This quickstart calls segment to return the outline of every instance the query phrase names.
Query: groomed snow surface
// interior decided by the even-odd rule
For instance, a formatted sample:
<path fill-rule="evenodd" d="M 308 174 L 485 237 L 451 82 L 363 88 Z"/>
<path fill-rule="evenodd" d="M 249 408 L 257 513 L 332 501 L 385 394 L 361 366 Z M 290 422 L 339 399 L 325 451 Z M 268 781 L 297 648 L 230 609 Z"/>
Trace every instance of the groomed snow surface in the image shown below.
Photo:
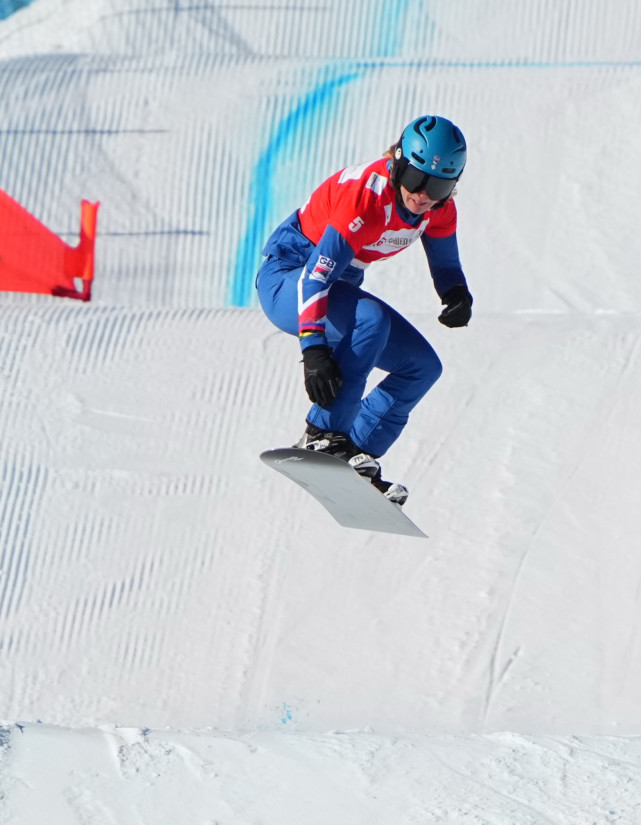
<path fill-rule="evenodd" d="M 515 734 L 388 738 L 369 733 L 278 733 L 166 732 L 121 728 L 65 729 L 30 724 L 11 734 L 11 779 L 2 782 L 18 822 L 138 824 L 143 823 L 195 823 L 199 825 L 259 823 L 416 823 L 457 825 L 461 823 L 517 823 L 521 825 L 548 823 L 631 823 L 637 821 L 641 752 L 633 740 L 602 737 L 531 737 Z"/>
<path fill-rule="evenodd" d="M 427 3 L 409 0 L 173 4 L 144 0 L 37 0 L 0 23 L 0 186 L 67 240 L 77 232 L 80 197 L 101 201 L 93 303 L 6 294 L 0 302 L 0 720 L 0 824 L 20 825 L 592 825 L 641 823 L 641 501 L 641 338 L 636 141 L 641 131 L 641 13 L 635 2 L 554 2 Z M 259 451 L 297 439 L 307 412 L 297 342 L 273 329 L 256 307 L 251 285 L 263 238 L 327 173 L 380 153 L 409 119 L 429 109 L 448 115 L 465 129 L 472 150 L 458 198 L 461 254 L 476 301 L 469 329 L 444 329 L 420 249 L 368 271 L 366 285 L 407 314 L 432 342 L 445 366 L 444 376 L 414 413 L 401 441 L 383 458 L 386 476 L 409 484 L 408 514 L 429 534 L 429 541 L 341 529 L 306 493 L 260 464 Z"/>

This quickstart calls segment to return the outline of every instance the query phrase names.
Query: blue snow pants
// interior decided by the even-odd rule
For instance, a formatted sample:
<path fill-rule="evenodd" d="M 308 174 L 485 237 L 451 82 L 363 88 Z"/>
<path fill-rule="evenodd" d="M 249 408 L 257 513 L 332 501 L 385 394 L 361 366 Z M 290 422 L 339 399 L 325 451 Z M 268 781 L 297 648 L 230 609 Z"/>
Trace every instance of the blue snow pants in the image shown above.
<path fill-rule="evenodd" d="M 396 311 L 380 299 L 356 286 L 340 280 L 332 284 L 329 292 L 326 328 L 327 339 L 344 379 L 337 397 L 327 409 L 314 404 L 307 415 L 307 422 L 323 430 L 348 434 L 359 448 L 375 457 L 381 457 L 399 436 L 407 422 L 410 412 L 441 375 L 442 365 L 433 348 L 415 328 Z M 297 284 L 303 268 L 300 264 L 269 255 L 258 272 L 257 287 L 260 304 L 270 321 L 279 329 L 294 336 L 298 335 Z M 368 376 L 375 367 L 389 374 L 364 397 Z"/>

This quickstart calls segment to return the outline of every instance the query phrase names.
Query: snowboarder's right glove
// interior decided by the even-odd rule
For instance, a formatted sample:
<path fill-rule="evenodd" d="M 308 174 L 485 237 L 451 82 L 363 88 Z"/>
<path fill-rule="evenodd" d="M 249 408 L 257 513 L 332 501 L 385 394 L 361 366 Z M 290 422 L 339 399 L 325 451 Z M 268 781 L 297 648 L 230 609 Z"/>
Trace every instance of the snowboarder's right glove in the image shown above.
<path fill-rule="evenodd" d="M 303 352 L 304 375 L 306 391 L 311 401 L 324 408 L 328 407 L 335 399 L 342 384 L 342 377 L 338 365 L 332 356 L 332 349 L 328 346 L 321 345 L 307 347 Z"/>
<path fill-rule="evenodd" d="M 438 319 L 441 323 L 450 328 L 467 326 L 472 314 L 472 306 L 473 300 L 469 291 L 465 285 L 456 285 L 445 293 L 442 298 L 442 303 L 447 305 L 440 315 Z"/>

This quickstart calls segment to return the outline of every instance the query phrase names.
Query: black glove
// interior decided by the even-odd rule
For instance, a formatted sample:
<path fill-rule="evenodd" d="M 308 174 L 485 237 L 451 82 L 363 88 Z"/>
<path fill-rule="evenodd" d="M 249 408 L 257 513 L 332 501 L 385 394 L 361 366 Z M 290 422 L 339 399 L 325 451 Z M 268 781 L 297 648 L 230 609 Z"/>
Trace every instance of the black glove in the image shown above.
<path fill-rule="evenodd" d="M 466 326 L 471 319 L 473 299 L 466 286 L 462 285 L 457 285 L 446 292 L 442 297 L 442 303 L 447 306 L 442 312 L 438 319 L 441 323 L 450 328 Z"/>
<path fill-rule="evenodd" d="M 306 391 L 311 401 L 324 408 L 328 407 L 336 397 L 342 382 L 341 371 L 332 356 L 332 349 L 328 346 L 320 345 L 307 347 L 303 352 L 304 375 Z"/>

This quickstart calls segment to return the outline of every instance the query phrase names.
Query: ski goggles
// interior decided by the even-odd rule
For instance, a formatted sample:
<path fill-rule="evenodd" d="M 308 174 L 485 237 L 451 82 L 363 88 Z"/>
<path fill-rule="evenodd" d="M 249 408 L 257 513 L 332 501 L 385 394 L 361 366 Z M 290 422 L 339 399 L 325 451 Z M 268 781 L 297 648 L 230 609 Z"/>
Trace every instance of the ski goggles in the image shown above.
<path fill-rule="evenodd" d="M 414 194 L 423 190 L 431 200 L 438 201 L 447 199 L 452 193 L 459 178 L 444 178 L 431 175 L 420 170 L 408 163 L 401 173 L 398 181 L 409 193 Z"/>

